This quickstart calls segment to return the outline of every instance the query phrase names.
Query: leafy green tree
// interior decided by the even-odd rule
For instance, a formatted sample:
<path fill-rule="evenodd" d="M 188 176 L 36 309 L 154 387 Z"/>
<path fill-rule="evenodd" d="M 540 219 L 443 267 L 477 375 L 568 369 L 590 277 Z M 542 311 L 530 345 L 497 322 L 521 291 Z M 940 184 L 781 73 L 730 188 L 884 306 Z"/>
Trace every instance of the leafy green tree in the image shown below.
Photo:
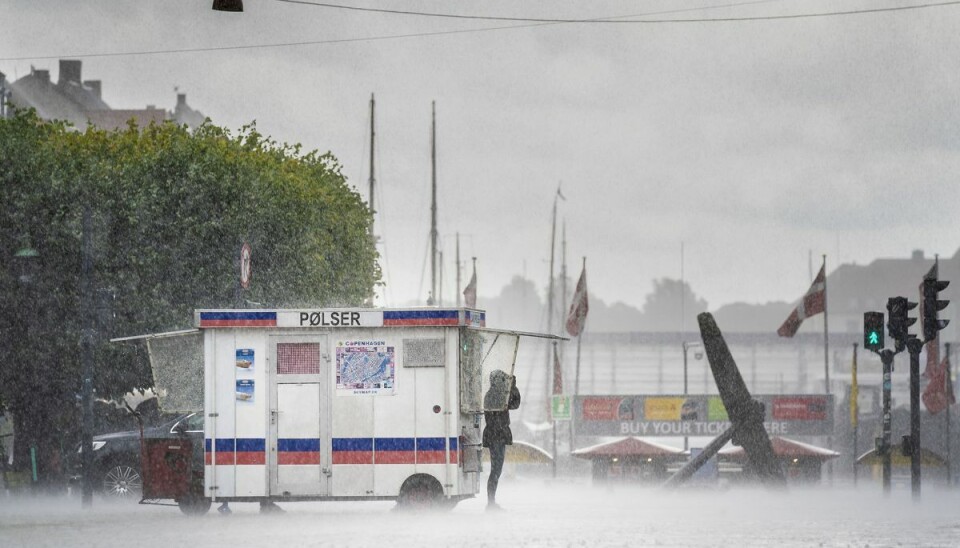
<path fill-rule="evenodd" d="M 707 310 L 708 304 L 704 299 L 697 297 L 687 282 L 668 278 L 654 280 L 654 291 L 647 295 L 645 301 L 641 329 L 649 331 L 675 331 L 680 329 L 682 322 L 687 329 L 696 330 L 697 322 L 696 315 Z M 681 318 L 681 309 L 685 315 Z"/>
<path fill-rule="evenodd" d="M 61 123 L 44 123 L 31 112 L 18 112 L 14 118 L 0 121 L 0 238 L 0 331 L 0 405 L 14 413 L 18 461 L 23 463 L 29 447 L 37 447 L 42 469 L 56 469 L 50 458 L 72 447 L 79 413 L 81 310 L 80 288 L 82 219 L 84 208 L 92 210 L 96 309 L 112 321 L 99 327 L 99 339 L 190 327 L 196 309 L 238 306 L 238 252 L 243 241 L 253 248 L 253 282 L 243 297 L 264 307 L 356 306 L 368 299 L 380 277 L 377 252 L 370 234 L 371 212 L 358 194 L 348 186 L 335 157 L 268 140 L 249 125 L 236 135 L 208 123 L 194 132 L 170 123 L 110 133 L 93 128 L 80 133 Z M 97 397 L 108 398 L 151 385 L 150 375 L 143 358 L 116 344 L 98 345 L 95 381 Z M 25 261 L 15 257 L 21 249 L 36 249 L 38 257 Z"/>

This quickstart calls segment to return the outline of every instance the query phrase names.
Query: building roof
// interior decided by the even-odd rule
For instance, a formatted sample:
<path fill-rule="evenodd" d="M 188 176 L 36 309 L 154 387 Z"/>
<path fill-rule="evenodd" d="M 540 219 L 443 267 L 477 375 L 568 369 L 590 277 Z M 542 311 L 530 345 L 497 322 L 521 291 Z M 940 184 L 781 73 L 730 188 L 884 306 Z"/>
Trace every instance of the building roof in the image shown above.
<path fill-rule="evenodd" d="M 827 272 L 827 298 L 830 317 L 829 324 L 831 333 L 859 333 L 862 327 L 862 313 L 868 311 L 886 311 L 887 298 L 902 295 L 915 303 L 918 299 L 921 280 L 934 264 L 934 257 L 925 255 L 922 250 L 914 250 L 908 258 L 881 258 L 864 265 L 849 263 L 837 265 Z M 795 288 L 797 299 L 790 303 L 774 302 L 758 305 L 735 303 L 722 306 L 714 312 L 719 325 L 724 326 L 724 333 L 769 330 L 772 334 L 795 307 L 806 288 Z M 957 280 L 960 276 L 960 248 L 951 257 L 939 256 L 939 278 L 947 280 Z M 950 306 L 940 313 L 940 318 L 952 320 L 940 337 L 945 340 L 960 337 L 960 319 L 957 315 L 960 307 Z M 817 332 L 822 329 L 822 321 L 802 323 L 797 336 Z M 956 292 L 952 284 L 946 291 L 945 299 Z"/>
<path fill-rule="evenodd" d="M 921 447 L 921 466 L 944 467 L 947 465 L 947 461 L 937 453 L 929 449 Z M 911 457 L 902 454 L 901 444 L 891 445 L 891 466 L 902 466 L 906 467 L 911 465 Z M 883 459 L 874 448 L 858 457 L 855 463 L 859 464 L 882 465 Z"/>
<path fill-rule="evenodd" d="M 182 93 L 177 93 L 177 103 L 174 110 L 171 114 L 170 119 L 180 125 L 184 125 L 193 130 L 203 124 L 206 118 L 202 113 L 190 107 L 186 102 L 186 95 Z"/>
<path fill-rule="evenodd" d="M 615 441 L 603 443 L 575 450 L 571 454 L 577 457 L 588 459 L 596 457 L 625 457 L 629 456 L 646 457 L 679 457 L 685 454 L 685 450 L 653 442 L 645 441 L 635 437 L 626 437 Z"/>
<path fill-rule="evenodd" d="M 92 109 L 107 109 L 111 108 L 96 94 L 93 88 L 71 80 L 62 81 L 55 84 L 50 79 L 49 70 L 35 70 L 29 74 L 10 84 L 10 103 L 19 108 L 34 108 L 41 118 L 49 120 L 63 120 L 71 123 L 79 129 L 84 129 L 87 124 L 86 111 Z"/>
<path fill-rule="evenodd" d="M 168 111 L 150 106 L 143 109 L 112 109 L 101 97 L 101 80 L 81 80 L 81 60 L 60 60 L 59 78 L 55 84 L 51 79 L 49 70 L 33 68 L 29 74 L 9 84 L 10 94 L 9 102 L 17 108 L 35 109 L 39 117 L 46 120 L 60 120 L 68 122 L 81 131 L 92 125 L 108 130 L 125 130 L 130 120 L 135 121 L 138 127 L 145 127 L 151 124 L 170 120 L 193 129 L 200 126 L 206 118 L 203 114 L 187 105 L 185 93 L 177 93 L 177 101 L 174 111 Z"/>
<path fill-rule="evenodd" d="M 127 128 L 130 121 L 134 121 L 139 128 L 143 128 L 153 123 L 161 124 L 167 117 L 167 112 L 162 109 L 151 107 L 144 109 L 130 109 L 96 110 L 88 111 L 86 114 L 90 124 L 105 130 L 122 130 Z"/>
<path fill-rule="evenodd" d="M 838 457 L 841 454 L 832 450 L 786 438 L 778 437 L 771 437 L 770 441 L 772 445 L 774 453 L 777 457 L 795 458 L 806 457 L 818 458 L 821 460 L 827 460 Z M 731 447 L 719 450 L 719 455 L 734 459 L 739 459 L 746 458 L 746 451 L 741 447 Z"/>

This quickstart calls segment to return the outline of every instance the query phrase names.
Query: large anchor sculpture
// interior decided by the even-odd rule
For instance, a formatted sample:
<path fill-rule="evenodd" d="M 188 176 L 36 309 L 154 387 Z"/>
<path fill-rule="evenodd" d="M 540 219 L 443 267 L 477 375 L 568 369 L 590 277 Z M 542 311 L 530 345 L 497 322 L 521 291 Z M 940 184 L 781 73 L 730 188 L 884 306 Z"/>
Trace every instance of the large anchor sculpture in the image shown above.
<path fill-rule="evenodd" d="M 697 317 L 705 350 L 722 402 L 726 409 L 731 423 L 730 427 L 707 445 L 695 458 L 691 460 L 666 481 L 665 486 L 680 486 L 729 441 L 744 448 L 752 470 L 763 484 L 774 487 L 785 487 L 785 476 L 773 451 L 770 439 L 763 425 L 764 413 L 763 403 L 753 399 L 745 384 L 720 330 L 711 314 L 703 313 Z"/>

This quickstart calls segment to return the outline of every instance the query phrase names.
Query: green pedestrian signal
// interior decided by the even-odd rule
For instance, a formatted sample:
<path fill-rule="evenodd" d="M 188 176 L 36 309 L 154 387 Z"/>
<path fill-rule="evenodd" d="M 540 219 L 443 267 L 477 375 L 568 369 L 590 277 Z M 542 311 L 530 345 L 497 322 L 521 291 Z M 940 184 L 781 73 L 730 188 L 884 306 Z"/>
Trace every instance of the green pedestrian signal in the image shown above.
<path fill-rule="evenodd" d="M 865 312 L 863 325 L 864 333 L 864 347 L 866 350 L 879 351 L 883 349 L 884 345 L 884 314 L 881 312 Z"/>

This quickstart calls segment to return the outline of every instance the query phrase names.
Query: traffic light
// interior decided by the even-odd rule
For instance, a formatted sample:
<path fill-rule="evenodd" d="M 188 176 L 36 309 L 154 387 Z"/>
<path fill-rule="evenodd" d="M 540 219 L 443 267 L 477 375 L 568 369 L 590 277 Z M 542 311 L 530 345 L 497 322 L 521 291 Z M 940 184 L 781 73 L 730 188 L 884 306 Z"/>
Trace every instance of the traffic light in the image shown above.
<path fill-rule="evenodd" d="M 884 443 L 884 438 L 880 437 L 875 437 L 875 451 L 878 456 L 884 456 L 889 449 L 888 445 Z"/>
<path fill-rule="evenodd" d="M 884 314 L 881 312 L 865 312 L 863 316 L 863 321 L 864 347 L 866 350 L 877 351 L 883 349 L 885 343 L 884 336 Z"/>
<path fill-rule="evenodd" d="M 906 348 L 906 341 L 910 337 L 909 330 L 910 326 L 916 323 L 917 319 L 908 317 L 908 312 L 916 307 L 918 303 L 910 302 L 904 297 L 892 297 L 888 299 L 887 308 L 889 314 L 888 329 L 888 333 L 895 342 L 895 349 L 898 353 Z"/>
<path fill-rule="evenodd" d="M 922 290 L 923 302 L 922 314 L 923 318 L 923 335 L 925 341 L 930 341 L 936 338 L 938 331 L 942 329 L 948 324 L 949 320 L 942 320 L 938 319 L 938 312 L 947 307 L 949 301 L 938 300 L 938 293 L 944 289 L 949 285 L 949 281 L 942 281 L 935 278 L 925 278 L 923 280 Z"/>

